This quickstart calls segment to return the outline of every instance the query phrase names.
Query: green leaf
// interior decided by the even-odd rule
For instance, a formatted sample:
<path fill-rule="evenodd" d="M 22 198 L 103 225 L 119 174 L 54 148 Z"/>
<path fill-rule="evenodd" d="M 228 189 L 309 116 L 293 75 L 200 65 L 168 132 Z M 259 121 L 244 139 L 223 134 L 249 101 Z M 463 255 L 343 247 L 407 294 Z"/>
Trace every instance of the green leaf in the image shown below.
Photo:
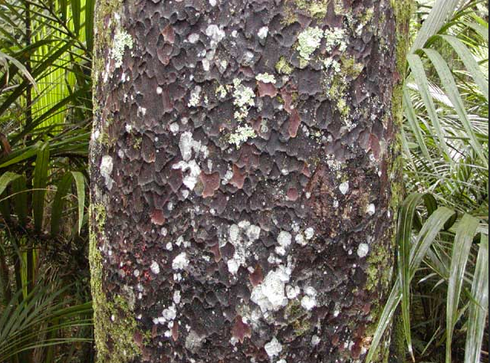
<path fill-rule="evenodd" d="M 427 254 L 432 244 L 439 233 L 443 229 L 445 224 L 453 216 L 454 211 L 444 207 L 440 207 L 434 211 L 423 225 L 420 231 L 412 244 L 413 228 L 413 221 L 416 214 L 416 208 L 423 202 L 429 208 L 433 208 L 434 198 L 428 194 L 413 193 L 407 197 L 400 208 L 397 232 L 397 239 L 399 247 L 398 253 L 399 259 L 399 272 L 387 302 L 384 307 L 382 313 L 372 340 L 370 349 L 366 358 L 366 363 L 370 363 L 374 357 L 378 347 L 386 330 L 390 325 L 392 319 L 399 304 L 402 303 L 402 315 L 403 329 L 409 350 L 413 355 L 413 349 L 410 351 L 411 343 L 410 320 L 409 310 L 410 304 L 410 284 L 423 259 Z"/>
<path fill-rule="evenodd" d="M 0 195 L 3 194 L 3 193 L 9 184 L 21 176 L 21 175 L 11 172 L 4 172 L 0 177 Z"/>
<path fill-rule="evenodd" d="M 20 225 L 26 227 L 27 219 L 27 194 L 29 191 L 26 186 L 26 179 L 23 175 L 15 180 L 12 184 L 13 199 L 14 205 L 14 210 L 18 217 Z"/>
<path fill-rule="evenodd" d="M 399 213 L 397 236 L 399 274 L 398 274 L 401 296 L 403 327 L 409 351 L 413 357 L 413 351 L 410 330 L 410 317 L 409 313 L 410 307 L 410 251 L 412 230 L 412 226 L 417 207 L 423 199 L 423 194 L 414 193 L 408 196 L 401 206 Z"/>
<path fill-rule="evenodd" d="M 446 142 L 446 138 L 434 105 L 432 97 L 429 90 L 429 84 L 422 61 L 417 54 L 411 54 L 407 56 L 407 60 L 413 75 L 414 80 L 422 97 L 431 121 L 439 141 L 436 145 L 444 156 L 445 160 L 449 161 L 451 160 L 449 151 Z"/>
<path fill-rule="evenodd" d="M 417 237 L 410 252 L 410 280 L 411 282 L 416 272 L 423 260 L 426 256 L 432 244 L 439 233 L 443 230 L 445 225 L 453 216 L 455 214 L 453 210 L 445 207 L 439 207 L 427 220 L 424 224 Z"/>
<path fill-rule="evenodd" d="M 7 188 L 9 184 L 13 182 L 21 176 L 21 175 L 15 173 L 9 172 L 4 172 L 0 178 L 0 212 L 6 220 L 10 220 L 10 214 L 11 212 L 10 205 L 7 200 L 9 197 L 6 192 L 6 188 Z"/>
<path fill-rule="evenodd" d="M 53 345 L 89 341 L 89 339 L 82 339 L 70 336 L 74 328 L 81 327 L 87 327 L 91 325 L 91 303 L 86 303 L 74 306 L 72 301 L 64 299 L 67 288 L 57 288 L 53 291 L 54 286 L 37 285 L 33 290 L 22 302 L 18 302 L 23 290 L 19 290 L 4 310 L 0 312 L 0 361 L 4 362 L 21 352 Z M 63 332 L 67 338 L 50 338 L 54 332 Z"/>
<path fill-rule="evenodd" d="M 445 23 L 448 18 L 456 9 L 460 1 L 461 0 L 437 0 L 427 18 L 424 22 L 421 28 L 418 33 L 416 38 L 411 48 L 410 53 L 413 53 L 417 50 L 424 47 L 428 39 L 437 33 Z"/>
<path fill-rule="evenodd" d="M 79 234 L 83 225 L 84 218 L 85 198 L 85 179 L 82 173 L 80 172 L 71 172 L 75 181 L 76 186 L 77 190 L 78 208 L 78 232 Z"/>
<path fill-rule="evenodd" d="M 33 211 L 35 231 L 40 232 L 42 228 L 44 213 L 44 197 L 45 197 L 49 165 L 50 154 L 49 145 L 45 144 L 39 149 L 34 170 L 32 207 Z"/>
<path fill-rule="evenodd" d="M 417 116 L 413 107 L 413 105 L 407 90 L 404 86 L 403 93 L 403 103 L 405 110 L 405 115 L 407 119 L 411 129 L 415 137 L 417 142 L 417 146 L 419 146 L 423 154 L 426 158 L 428 160 L 432 163 L 432 159 L 429 154 L 425 141 L 421 133 L 419 124 L 417 121 Z"/>
<path fill-rule="evenodd" d="M 32 147 L 24 149 L 22 153 L 17 153 L 19 154 L 12 153 L 11 157 L 6 158 L 6 161 L 1 164 L 0 165 L 0 169 L 3 168 L 16 164 L 29 159 L 32 158 L 37 155 L 38 149 L 38 145 L 37 145 L 32 146 Z"/>
<path fill-rule="evenodd" d="M 32 77 L 36 78 L 48 70 L 60 57 L 64 53 L 72 46 L 73 41 L 71 40 L 65 43 L 65 45 L 58 49 L 52 54 L 48 57 L 43 59 L 31 73 Z M 3 115 L 18 99 L 23 93 L 25 89 L 29 84 L 29 81 L 24 81 L 0 104 L 0 115 Z M 42 40 L 31 45 L 31 48 L 35 46 L 40 47 L 51 44 L 55 42 L 54 40 Z"/>
<path fill-rule="evenodd" d="M 488 79 L 481 70 L 479 64 L 475 59 L 473 55 L 466 45 L 457 38 L 452 36 L 444 35 L 440 37 L 450 44 L 463 62 L 466 68 L 472 75 L 473 79 L 480 89 L 488 102 L 489 96 L 488 83 Z"/>
<path fill-rule="evenodd" d="M 455 81 L 447 64 L 439 53 L 431 49 L 424 49 L 424 51 L 430 59 L 436 70 L 447 94 L 453 104 L 462 124 L 464 127 L 467 134 L 470 139 L 470 142 L 474 150 L 478 155 L 486 167 L 488 167 L 488 160 L 485 152 L 484 151 L 473 130 L 473 126 L 469 120 Z"/>
<path fill-rule="evenodd" d="M 488 33 L 489 32 L 488 27 L 488 23 L 486 27 L 474 22 L 463 22 L 463 24 L 471 28 L 483 38 L 487 43 L 489 42 L 489 38 Z"/>
<path fill-rule="evenodd" d="M 397 279 L 385 304 L 382 312 L 367 355 L 364 363 L 371 363 L 377 352 L 377 350 L 383 337 L 384 333 L 391 325 L 392 320 L 398 306 L 401 300 L 400 280 Z"/>
<path fill-rule="evenodd" d="M 484 234 L 481 239 L 471 291 L 474 302 L 470 302 L 467 327 L 467 334 L 465 352 L 465 363 L 469 363 L 480 362 L 481 349 L 483 340 L 484 333 L 486 326 L 486 319 L 488 311 L 488 287 L 489 283 L 488 252 L 488 235 Z"/>
<path fill-rule="evenodd" d="M 67 17 L 67 0 L 59 0 L 59 6 L 61 13 L 61 19 L 63 23 L 66 23 Z"/>
<path fill-rule="evenodd" d="M 397 233 L 399 262 L 399 277 L 401 293 L 401 312 L 404 332 L 409 352 L 413 357 L 413 351 L 411 338 L 410 297 L 410 285 L 415 273 L 437 235 L 443 229 L 445 224 L 452 216 L 454 212 L 447 208 L 443 207 L 436 209 L 436 203 L 434 198 L 429 194 L 421 194 L 415 193 L 408 196 L 400 209 L 398 229 Z M 413 221 L 416 214 L 416 209 L 423 199 L 430 216 L 423 225 L 414 242 L 412 242 L 413 228 Z"/>
<path fill-rule="evenodd" d="M 455 238 L 452 251 L 449 282 L 447 296 L 446 319 L 446 363 L 451 363 L 451 357 L 452 339 L 455 326 L 459 316 L 459 303 L 464 275 L 468 258 L 475 234 L 479 225 L 479 220 L 467 214 L 465 214 L 457 225 Z"/>
<path fill-rule="evenodd" d="M 85 7 L 85 32 L 87 48 L 88 52 L 92 52 L 93 47 L 94 21 L 94 11 L 95 1 L 93 0 L 86 0 Z"/>
<path fill-rule="evenodd" d="M 64 199 L 66 196 L 72 183 L 73 177 L 71 173 L 66 173 L 57 186 L 57 190 L 51 209 L 51 235 L 54 236 L 58 234 L 60 229 L 61 219 L 63 213 L 64 203 Z"/>
<path fill-rule="evenodd" d="M 37 88 L 37 84 L 34 78 L 24 65 L 15 58 L 6 54 L 1 51 L 0 52 L 0 62 L 1 64 L 3 59 L 4 60 L 9 61 L 14 64 L 34 87 L 36 90 Z"/>
<path fill-rule="evenodd" d="M 74 31 L 75 35 L 79 35 L 80 25 L 81 7 L 80 0 L 70 0 L 71 5 L 72 9 L 72 15 L 74 27 Z"/>

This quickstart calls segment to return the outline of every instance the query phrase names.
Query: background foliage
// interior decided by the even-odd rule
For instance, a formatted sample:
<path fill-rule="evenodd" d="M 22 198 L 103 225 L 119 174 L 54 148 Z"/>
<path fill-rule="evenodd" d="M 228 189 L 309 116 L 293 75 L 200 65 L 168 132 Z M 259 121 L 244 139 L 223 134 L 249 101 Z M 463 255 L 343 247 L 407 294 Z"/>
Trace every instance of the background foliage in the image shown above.
<path fill-rule="evenodd" d="M 457 362 L 474 363 L 488 360 L 488 346 L 483 346 L 483 342 L 488 342 L 487 316 L 488 312 L 488 10 L 484 1 L 437 0 L 433 1 L 419 1 L 412 23 L 413 43 L 407 58 L 407 75 L 403 94 L 405 120 L 402 132 L 402 144 L 405 163 L 404 177 L 408 196 L 399 210 L 397 235 L 398 249 L 398 274 L 377 329 L 369 354 L 368 361 L 374 356 L 376 348 L 394 320 L 397 335 L 402 337 L 402 358 L 418 362 Z"/>
<path fill-rule="evenodd" d="M 0 0 L 0 362 L 16 363 L 61 362 L 92 362 L 93 358 L 89 277 L 87 258 L 87 160 L 91 113 L 91 55 L 93 39 L 93 0 Z M 397 355 L 400 361 L 473 363 L 488 360 L 488 333 L 486 329 L 488 297 L 488 10 L 484 1 L 442 0 L 418 0 L 412 23 L 412 45 L 407 62 L 408 74 L 403 92 L 405 117 L 401 142 L 405 164 L 404 172 L 407 197 L 398 214 L 398 262 L 394 285 L 371 345 L 368 360 L 375 354 L 378 344 L 391 332 L 403 340 Z"/>
<path fill-rule="evenodd" d="M 8 0 L 0 2 L 0 137 L 2 148 L 0 154 L 0 314 L 0 362 L 24 363 L 45 362 L 90 362 L 92 358 L 92 314 L 88 281 L 86 210 L 87 158 L 91 112 L 91 63 L 93 2 L 89 0 L 34 0 Z"/>

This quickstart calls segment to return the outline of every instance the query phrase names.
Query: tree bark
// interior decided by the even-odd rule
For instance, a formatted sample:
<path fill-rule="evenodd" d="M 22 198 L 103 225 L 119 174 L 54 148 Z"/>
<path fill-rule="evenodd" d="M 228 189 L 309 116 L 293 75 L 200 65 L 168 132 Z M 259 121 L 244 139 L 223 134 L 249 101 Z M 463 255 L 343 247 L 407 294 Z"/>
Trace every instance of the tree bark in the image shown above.
<path fill-rule="evenodd" d="M 98 362 L 350 362 L 364 359 L 390 284 L 393 269 L 394 225 L 400 171 L 397 138 L 401 100 L 399 89 L 403 74 L 410 1 L 370 0 L 185 0 L 163 1 L 98 1 L 94 80 L 95 108 L 91 162 L 91 263 Z M 378 362 L 385 360 L 388 349 L 379 353 Z"/>

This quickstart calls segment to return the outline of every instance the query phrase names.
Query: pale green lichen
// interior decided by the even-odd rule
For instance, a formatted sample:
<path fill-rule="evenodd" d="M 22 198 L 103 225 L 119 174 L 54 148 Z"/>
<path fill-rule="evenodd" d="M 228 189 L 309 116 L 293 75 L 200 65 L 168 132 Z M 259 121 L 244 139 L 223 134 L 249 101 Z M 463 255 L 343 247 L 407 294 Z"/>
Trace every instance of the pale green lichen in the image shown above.
<path fill-rule="evenodd" d="M 334 11 L 336 15 L 340 15 L 345 13 L 344 4 L 343 0 L 334 0 Z"/>
<path fill-rule="evenodd" d="M 115 30 L 118 25 L 114 19 L 121 10 L 122 4 L 122 0 L 109 0 L 102 2 L 97 2 L 95 11 L 94 22 L 94 58 L 92 70 L 93 88 L 93 98 L 96 94 L 97 85 L 99 78 L 103 73 L 105 68 L 106 58 L 111 55 L 110 46 L 113 40 L 113 35 Z M 97 102 L 94 102 L 94 111 L 98 108 Z"/>
<path fill-rule="evenodd" d="M 327 75 L 324 80 L 327 91 L 327 95 L 331 101 L 336 101 L 335 104 L 344 121 L 345 125 L 349 131 L 351 129 L 356 125 L 353 125 L 349 118 L 350 111 L 350 107 L 347 101 L 347 90 L 350 83 L 360 75 L 364 67 L 362 63 L 357 63 L 354 57 L 349 57 L 343 56 L 338 60 L 331 57 L 327 58 L 323 61 L 325 71 Z"/>
<path fill-rule="evenodd" d="M 339 112 L 340 112 L 342 116 L 346 117 L 349 115 L 350 109 L 348 106 L 346 101 L 345 98 L 340 98 L 337 102 L 337 108 Z"/>
<path fill-rule="evenodd" d="M 133 49 L 133 40 L 130 34 L 129 34 L 123 29 L 118 29 L 114 36 L 113 46 L 111 54 L 111 58 L 115 60 L 115 68 L 119 68 L 122 64 L 122 61 L 126 48 Z"/>
<path fill-rule="evenodd" d="M 328 52 L 332 52 L 332 50 L 338 47 L 339 51 L 343 52 L 347 49 L 347 44 L 345 40 L 347 36 L 345 30 L 341 28 L 334 28 L 333 30 L 325 29 L 324 36 L 326 41 L 325 45 Z"/>
<path fill-rule="evenodd" d="M 311 55 L 318 49 L 321 43 L 324 34 L 323 30 L 318 27 L 307 27 L 298 37 L 298 44 L 297 49 L 302 60 L 307 61 L 311 60 Z"/>
<path fill-rule="evenodd" d="M 298 37 L 298 43 L 297 48 L 300 58 L 300 68 L 304 68 L 310 60 L 312 55 L 320 46 L 323 39 L 325 39 L 325 48 L 330 53 L 335 49 L 344 52 L 347 48 L 347 43 L 345 42 L 346 34 L 345 30 L 341 28 L 334 28 L 333 30 L 327 29 L 324 31 L 317 27 L 308 27 Z"/>
<path fill-rule="evenodd" d="M 276 80 L 274 76 L 270 74 L 266 73 L 261 73 L 263 74 L 259 74 L 256 76 L 256 80 L 264 83 L 268 83 L 275 84 L 276 82 Z"/>
<path fill-rule="evenodd" d="M 200 104 L 201 100 L 201 93 L 202 89 L 200 86 L 196 86 L 192 91 L 190 95 L 190 98 L 188 103 L 188 107 L 196 107 Z"/>
<path fill-rule="evenodd" d="M 228 140 L 230 144 L 235 144 L 236 148 L 238 149 L 241 145 L 242 143 L 246 142 L 249 138 L 253 138 L 257 136 L 254 130 L 249 126 L 239 126 L 234 133 L 229 136 L 229 140 Z"/>
<path fill-rule="evenodd" d="M 228 91 L 225 86 L 221 85 L 219 85 L 216 90 L 215 93 L 217 97 L 221 98 L 225 98 L 227 96 L 228 92 Z"/>
<path fill-rule="evenodd" d="M 335 59 L 331 57 L 329 57 L 325 59 L 323 63 L 324 63 L 324 68 L 327 72 L 331 67 L 335 73 L 339 73 L 341 70 L 340 63 Z"/>
<path fill-rule="evenodd" d="M 284 56 L 281 56 L 281 57 L 275 66 L 276 71 L 281 74 L 289 75 L 293 72 L 294 68 L 290 65 Z"/>
<path fill-rule="evenodd" d="M 243 120 L 248 116 L 249 108 L 255 106 L 255 94 L 253 89 L 249 87 L 243 85 L 239 79 L 234 79 L 233 84 L 234 82 L 234 87 L 233 98 L 234 96 L 233 104 L 239 109 L 234 113 L 235 118 L 239 121 Z"/>
<path fill-rule="evenodd" d="M 364 64 L 356 62 L 355 58 L 353 57 L 343 57 L 345 56 L 341 57 L 342 68 L 344 75 L 352 80 L 357 79 L 357 78 L 360 74 L 364 68 Z"/>
<path fill-rule="evenodd" d="M 304 10 L 308 12 L 310 16 L 318 19 L 322 19 L 326 16 L 327 12 L 328 4 L 331 0 L 296 0 L 296 5 L 299 9 Z"/>
<path fill-rule="evenodd" d="M 298 13 L 297 9 L 302 10 L 307 13 L 311 17 L 320 20 L 324 19 L 327 14 L 329 4 L 331 0 L 288 0 L 289 5 L 285 7 L 283 22 L 284 24 L 288 25 L 292 24 L 298 20 L 297 13 Z"/>
<path fill-rule="evenodd" d="M 306 333 L 311 330 L 311 324 L 310 320 L 311 314 L 305 309 L 301 305 L 300 299 L 296 298 L 291 300 L 285 308 L 285 318 L 288 322 L 293 328 L 294 333 L 296 337 L 302 336 Z"/>

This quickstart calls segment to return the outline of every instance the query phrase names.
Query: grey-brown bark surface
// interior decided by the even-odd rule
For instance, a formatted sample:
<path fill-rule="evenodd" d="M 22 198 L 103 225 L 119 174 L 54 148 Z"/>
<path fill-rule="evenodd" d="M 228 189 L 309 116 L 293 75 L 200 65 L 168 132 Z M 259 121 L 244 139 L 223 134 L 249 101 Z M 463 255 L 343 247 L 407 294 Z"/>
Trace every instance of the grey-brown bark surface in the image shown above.
<path fill-rule="evenodd" d="M 390 0 L 309 1 L 305 0 L 217 0 L 143 1 L 127 0 L 122 3 L 99 3 L 97 8 L 96 105 L 92 147 L 92 241 L 91 256 L 97 344 L 100 362 L 349 362 L 364 358 L 392 272 L 393 192 L 396 134 L 393 95 L 397 81 L 396 20 Z"/>

